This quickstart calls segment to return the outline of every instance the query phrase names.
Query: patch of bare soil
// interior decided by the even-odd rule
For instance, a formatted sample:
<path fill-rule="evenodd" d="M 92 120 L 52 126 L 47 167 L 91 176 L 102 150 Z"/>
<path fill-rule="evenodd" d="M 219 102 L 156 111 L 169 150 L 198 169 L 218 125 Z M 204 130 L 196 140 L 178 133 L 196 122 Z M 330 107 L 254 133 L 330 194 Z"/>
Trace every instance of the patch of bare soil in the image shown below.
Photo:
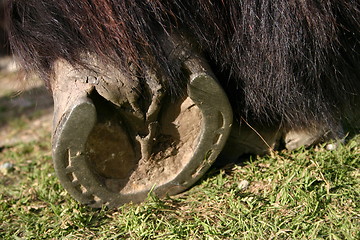
<path fill-rule="evenodd" d="M 18 70 L 11 57 L 5 56 L 7 57 L 0 57 L 0 148 L 9 147 L 26 142 L 37 141 L 49 136 L 51 133 L 52 124 L 53 102 L 50 92 L 45 88 L 43 82 L 35 76 L 28 79 L 24 80 L 24 75 Z"/>

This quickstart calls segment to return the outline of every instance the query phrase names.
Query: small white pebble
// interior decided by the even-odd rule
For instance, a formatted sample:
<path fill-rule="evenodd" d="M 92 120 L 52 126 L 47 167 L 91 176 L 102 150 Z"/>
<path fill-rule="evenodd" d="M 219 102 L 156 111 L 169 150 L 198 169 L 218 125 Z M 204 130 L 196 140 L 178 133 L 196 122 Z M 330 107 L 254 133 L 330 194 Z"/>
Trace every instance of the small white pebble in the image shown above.
<path fill-rule="evenodd" d="M 5 175 L 12 171 L 14 168 L 14 164 L 9 162 L 6 162 L 0 165 L 0 172 L 4 174 Z"/>
<path fill-rule="evenodd" d="M 330 143 L 332 144 L 327 144 L 326 146 L 326 150 L 331 151 L 336 150 L 338 146 L 338 144 L 334 143 Z"/>
<path fill-rule="evenodd" d="M 245 180 L 243 180 L 238 184 L 238 188 L 241 190 L 246 190 L 249 186 L 250 185 L 249 181 Z"/>

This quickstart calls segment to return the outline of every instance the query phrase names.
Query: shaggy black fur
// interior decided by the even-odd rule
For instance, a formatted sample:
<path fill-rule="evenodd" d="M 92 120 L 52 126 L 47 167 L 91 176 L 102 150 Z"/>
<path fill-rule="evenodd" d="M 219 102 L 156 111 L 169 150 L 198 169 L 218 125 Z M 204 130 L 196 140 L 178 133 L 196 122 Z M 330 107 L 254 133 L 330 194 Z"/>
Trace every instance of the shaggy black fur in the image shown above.
<path fill-rule="evenodd" d="M 4 20 L 5 12 L 5 2 L 4 0 L 0 0 L 0 56 L 2 55 L 6 55 L 10 53 L 10 49 L 9 48 L 7 34 L 5 30 Z"/>
<path fill-rule="evenodd" d="M 238 118 L 242 117 L 264 124 L 279 124 L 290 127 L 310 126 L 315 123 L 327 125 L 331 128 L 337 125 L 345 109 L 356 106 L 354 101 L 360 93 L 360 1 L 354 0 L 106 0 L 8 0 L 10 41 L 14 52 L 19 57 L 26 69 L 38 71 L 48 82 L 52 69 L 52 65 L 56 59 L 63 58 L 73 64 L 81 64 L 80 53 L 87 52 L 94 53 L 116 64 L 126 72 L 130 63 L 138 66 L 140 77 L 146 73 L 140 70 L 154 67 L 161 71 L 172 94 L 179 94 L 185 83 L 181 79 L 182 70 L 179 62 L 169 58 L 159 42 L 159 33 L 184 32 L 192 36 L 207 58 L 228 94 Z"/>

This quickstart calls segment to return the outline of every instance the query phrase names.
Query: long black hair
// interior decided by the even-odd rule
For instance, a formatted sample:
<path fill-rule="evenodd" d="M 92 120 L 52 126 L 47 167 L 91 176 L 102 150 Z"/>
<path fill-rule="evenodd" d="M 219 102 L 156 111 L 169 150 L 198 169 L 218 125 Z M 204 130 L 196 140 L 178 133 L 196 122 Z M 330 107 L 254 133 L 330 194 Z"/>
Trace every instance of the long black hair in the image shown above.
<path fill-rule="evenodd" d="M 344 111 L 354 106 L 360 89 L 360 1 L 354 0 L 179 0 L 8 0 L 8 12 L 10 41 L 13 51 L 27 70 L 36 71 L 50 84 L 53 64 L 59 57 L 73 64 L 87 65 L 81 58 L 82 52 L 95 54 L 126 72 L 131 64 L 137 66 L 139 79 L 149 67 L 157 68 L 164 77 L 167 88 L 174 96 L 182 93 L 185 84 L 180 60 L 170 59 L 158 36 L 179 32 L 186 33 L 208 60 L 232 102 L 236 117 L 266 124 L 279 124 L 290 127 L 300 127 L 315 123 L 325 124 L 330 128 L 339 121 Z"/>

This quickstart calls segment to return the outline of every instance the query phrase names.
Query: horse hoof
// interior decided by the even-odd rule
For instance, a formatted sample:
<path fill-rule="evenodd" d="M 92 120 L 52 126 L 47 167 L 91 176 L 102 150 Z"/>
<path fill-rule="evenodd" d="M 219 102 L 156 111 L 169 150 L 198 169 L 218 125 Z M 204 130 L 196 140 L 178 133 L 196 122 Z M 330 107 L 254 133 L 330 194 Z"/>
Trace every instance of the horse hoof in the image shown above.
<path fill-rule="evenodd" d="M 233 117 L 231 108 L 227 97 L 206 63 L 201 57 L 195 56 L 184 61 L 183 65 L 187 72 L 187 95 L 172 101 L 162 87 L 161 83 L 155 75 L 151 75 L 141 93 L 136 93 L 133 89 L 137 88 L 135 81 L 128 81 L 121 71 L 90 57 L 96 71 L 77 69 L 65 62 L 59 61 L 56 67 L 56 75 L 53 86 L 55 107 L 53 145 L 53 159 L 56 172 L 64 188 L 77 200 L 92 207 L 116 207 L 128 202 L 141 202 L 146 198 L 150 191 L 160 197 L 180 193 L 194 184 L 207 170 L 213 163 L 224 146 L 230 131 Z"/>

